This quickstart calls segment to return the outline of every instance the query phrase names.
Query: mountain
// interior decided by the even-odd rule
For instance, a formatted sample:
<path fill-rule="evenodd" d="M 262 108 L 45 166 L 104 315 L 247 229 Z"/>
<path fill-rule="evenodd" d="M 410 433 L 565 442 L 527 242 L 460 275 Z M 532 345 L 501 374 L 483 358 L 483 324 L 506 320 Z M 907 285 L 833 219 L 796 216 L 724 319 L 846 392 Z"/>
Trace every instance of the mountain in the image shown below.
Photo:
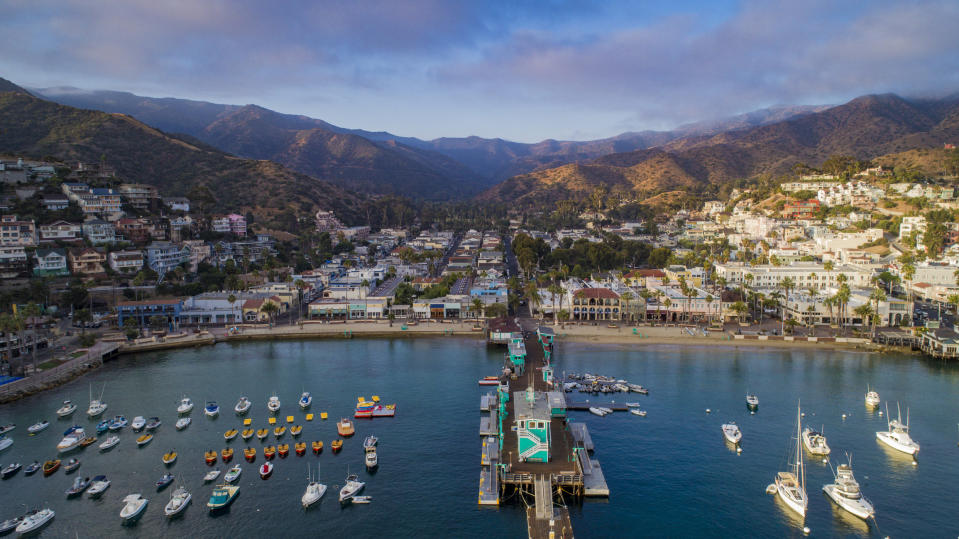
<path fill-rule="evenodd" d="M 816 167 L 833 154 L 849 155 L 861 159 L 870 159 L 915 148 L 941 147 L 942 143 L 959 139 L 959 99 L 952 97 L 941 99 L 908 100 L 892 94 L 862 96 L 845 104 L 818 111 L 793 116 L 784 121 L 708 135 L 689 136 L 675 139 L 655 148 L 607 155 L 584 163 L 534 172 L 512 178 L 482 193 L 480 199 L 535 205 L 553 201 L 560 196 L 583 198 L 597 188 L 617 191 L 642 200 L 663 193 L 680 190 L 692 194 L 715 193 L 718 186 L 736 179 L 766 174 L 776 175 L 789 173 L 794 164 L 802 162 Z"/>
<path fill-rule="evenodd" d="M 31 95 L 28 91 L 17 85 L 5 79 L 0 78 L 0 93 L 5 92 L 15 92 L 24 94 Z"/>
<path fill-rule="evenodd" d="M 156 185 L 164 196 L 187 196 L 195 186 L 208 186 L 215 198 L 214 210 L 242 212 L 252 211 L 260 222 L 268 222 L 279 213 L 289 208 L 310 211 L 315 206 L 332 209 L 348 220 L 357 216 L 360 198 L 337 186 L 290 170 L 273 162 L 238 158 L 212 148 L 196 145 L 185 139 L 166 134 L 129 116 L 68 107 L 18 92 L 0 93 L 0 153 L 54 159 L 66 162 L 96 162 L 103 158 L 115 168 L 120 179 Z"/>

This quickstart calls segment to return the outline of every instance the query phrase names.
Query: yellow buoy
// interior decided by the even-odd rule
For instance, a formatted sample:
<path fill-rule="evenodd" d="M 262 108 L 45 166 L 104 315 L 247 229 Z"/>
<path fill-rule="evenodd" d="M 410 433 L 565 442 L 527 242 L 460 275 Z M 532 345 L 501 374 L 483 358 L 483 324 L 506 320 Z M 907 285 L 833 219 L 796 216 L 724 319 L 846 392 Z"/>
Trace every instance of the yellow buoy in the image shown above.
<path fill-rule="evenodd" d="M 244 418 L 243 425 L 246 426 L 250 426 L 252 423 L 252 419 L 250 418 L 246 418 L 245 420 Z"/>
<path fill-rule="evenodd" d="M 294 420 L 294 416 L 290 415 L 289 417 L 288 415 L 286 419 L 288 423 L 292 423 Z"/>
<path fill-rule="evenodd" d="M 325 420 L 328 419 L 328 415 L 326 412 L 322 412 L 320 415 L 321 419 Z"/>
<path fill-rule="evenodd" d="M 276 423 L 276 419 L 275 417 L 271 417 L 268 419 L 268 423 L 271 425 L 275 424 Z"/>
<path fill-rule="evenodd" d="M 305 417 L 306 421 L 312 421 L 314 417 L 314 414 L 310 413 L 305 415 L 307 416 Z"/>
<path fill-rule="evenodd" d="M 361 403 L 365 401 L 365 397 L 361 396 L 359 396 L 358 398 L 357 396 L 357 401 Z"/>
<path fill-rule="evenodd" d="M 376 395 L 374 395 L 373 394 L 372 399 L 374 402 L 379 402 L 380 398 Z"/>

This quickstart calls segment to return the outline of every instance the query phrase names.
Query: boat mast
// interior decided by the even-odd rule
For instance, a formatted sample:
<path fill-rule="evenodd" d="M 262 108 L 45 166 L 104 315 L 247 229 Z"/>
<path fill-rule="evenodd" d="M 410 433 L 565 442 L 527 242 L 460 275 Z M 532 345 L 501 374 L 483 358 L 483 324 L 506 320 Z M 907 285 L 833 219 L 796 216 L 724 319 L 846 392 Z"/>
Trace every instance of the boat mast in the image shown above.
<path fill-rule="evenodd" d="M 801 444 L 801 406 L 797 405 L 797 470 L 801 488 L 805 499 L 805 488 L 804 471 L 803 458 Z"/>

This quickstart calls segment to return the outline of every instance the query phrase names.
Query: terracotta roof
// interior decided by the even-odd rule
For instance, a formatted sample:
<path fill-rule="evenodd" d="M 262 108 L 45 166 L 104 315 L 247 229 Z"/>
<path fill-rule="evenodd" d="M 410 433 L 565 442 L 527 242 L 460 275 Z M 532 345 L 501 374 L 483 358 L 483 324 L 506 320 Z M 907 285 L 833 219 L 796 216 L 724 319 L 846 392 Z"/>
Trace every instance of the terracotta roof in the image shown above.
<path fill-rule="evenodd" d="M 244 302 L 242 309 L 255 309 L 259 310 L 263 304 L 265 300 L 263 299 L 249 299 Z"/>
<path fill-rule="evenodd" d="M 588 299 L 619 299 L 619 295 L 611 290 L 604 288 L 583 288 L 574 292 L 574 297 L 582 293 L 583 296 Z"/>

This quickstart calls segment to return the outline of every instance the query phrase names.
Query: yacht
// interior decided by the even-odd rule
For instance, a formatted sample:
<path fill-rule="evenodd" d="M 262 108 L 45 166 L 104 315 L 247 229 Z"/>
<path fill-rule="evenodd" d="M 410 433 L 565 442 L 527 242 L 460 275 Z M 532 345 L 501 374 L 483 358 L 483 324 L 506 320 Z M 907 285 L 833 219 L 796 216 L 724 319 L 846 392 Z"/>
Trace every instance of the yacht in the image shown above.
<path fill-rule="evenodd" d="M 823 485 L 823 491 L 841 508 L 862 519 L 867 519 L 875 516 L 874 506 L 862 495 L 858 483 L 854 477 L 851 465 L 851 458 L 847 454 L 848 464 L 840 464 L 835 473 L 834 484 Z"/>
<path fill-rule="evenodd" d="M 301 409 L 305 410 L 311 406 L 312 402 L 312 397 L 310 392 L 304 391 L 301 395 L 301 397 L 299 401 L 299 405 Z"/>
<path fill-rule="evenodd" d="M 268 407 L 269 411 L 273 413 L 277 413 L 280 409 L 281 405 L 280 401 L 276 394 L 272 395 L 268 402 Z"/>
<path fill-rule="evenodd" d="M 789 508 L 804 518 L 808 505 L 808 500 L 805 485 L 805 475 L 801 443 L 801 414 L 797 407 L 797 425 L 796 444 L 794 456 L 795 461 L 790 464 L 792 471 L 778 472 L 775 479 L 775 486 L 777 494 Z"/>
<path fill-rule="evenodd" d="M 218 511 L 230 505 L 239 494 L 240 488 L 239 486 L 227 484 L 216 485 L 207 504 L 211 513 Z"/>
<path fill-rule="evenodd" d="M 243 415 L 247 413 L 251 405 L 251 401 L 245 396 L 242 396 L 234 407 L 235 413 L 239 415 Z"/>
<path fill-rule="evenodd" d="M 377 468 L 378 464 L 378 458 L 377 453 L 375 447 L 372 447 L 366 450 L 365 458 L 365 462 L 367 470 L 373 470 Z"/>
<path fill-rule="evenodd" d="M 94 477 L 88 490 L 88 496 L 91 498 L 97 498 L 103 494 L 109 487 L 111 483 L 105 475 L 99 475 Z"/>
<path fill-rule="evenodd" d="M 49 421 L 41 420 L 27 428 L 30 434 L 35 434 L 40 432 L 46 429 L 50 425 Z"/>
<path fill-rule="evenodd" d="M 130 425 L 133 431 L 138 432 L 144 428 L 146 424 L 146 419 L 142 416 L 136 416 L 133 420 Z"/>
<path fill-rule="evenodd" d="M 898 419 L 889 419 L 888 406 L 886 412 L 888 430 L 884 431 L 876 432 L 877 439 L 881 442 L 894 449 L 914 456 L 920 449 L 920 445 L 910 437 L 909 430 L 909 413 L 907 408 L 907 419 L 906 423 L 902 423 L 901 418 L 901 410 L 897 402 Z"/>
<path fill-rule="evenodd" d="M 92 399 L 92 384 L 91 387 L 91 395 L 90 404 L 87 413 L 88 417 L 92 418 L 97 417 L 104 413 L 108 407 L 106 403 L 102 401 L 102 396 L 105 389 L 105 383 L 104 386 L 99 397 L 96 399 Z"/>
<path fill-rule="evenodd" d="M 357 475 L 354 474 L 348 475 L 345 481 L 345 485 L 340 489 L 339 498 L 340 503 L 348 502 L 355 495 L 362 491 L 366 484 L 357 480 L 358 479 Z"/>
<path fill-rule="evenodd" d="M 0 427 L 0 435 L 2 435 L 6 434 L 10 432 L 16 428 L 16 424 L 12 423 L 11 423 L 4 426 Z"/>
<path fill-rule="evenodd" d="M 28 534 L 35 532 L 47 524 L 51 520 L 55 517 L 55 513 L 52 509 L 46 508 L 28 515 L 24 518 L 16 528 L 16 532 L 22 536 Z"/>
<path fill-rule="evenodd" d="M 120 441 L 119 437 L 115 435 L 109 437 L 100 444 L 99 447 L 101 451 L 105 451 L 110 449 L 117 445 Z"/>
<path fill-rule="evenodd" d="M 866 406 L 871 407 L 877 407 L 880 403 L 880 398 L 879 393 L 867 386 L 867 392 L 865 396 L 865 402 Z"/>
<path fill-rule="evenodd" d="M 191 424 L 192 420 L 190 417 L 181 417 L 176 421 L 175 426 L 176 430 L 182 430 L 186 428 Z"/>
<path fill-rule="evenodd" d="M 172 518 L 182 512 L 188 506 L 192 499 L 191 495 L 185 488 L 181 486 L 172 493 L 171 498 L 164 510 L 165 515 L 169 518 Z"/>
<path fill-rule="evenodd" d="M 64 432 L 62 440 L 57 445 L 58 452 L 63 453 L 68 452 L 80 446 L 82 441 L 86 436 L 83 428 L 79 426 L 75 425 Z"/>
<path fill-rule="evenodd" d="M 120 517 L 124 523 L 130 523 L 134 522 L 140 518 L 148 505 L 149 500 L 143 497 L 139 494 L 130 494 L 123 499 L 124 504 L 125 504 L 120 513 Z"/>
<path fill-rule="evenodd" d="M 13 443 L 13 439 L 8 437 L 4 435 L 0 435 L 0 451 L 4 450 L 10 447 Z M 76 443 L 79 444 L 79 441 Z"/>
<path fill-rule="evenodd" d="M 192 411 L 194 407 L 194 403 L 188 397 L 184 396 L 181 400 L 177 408 L 178 414 L 188 414 Z"/>
<path fill-rule="evenodd" d="M 746 403 L 748 408 L 752 410 L 757 409 L 759 405 L 759 401 L 758 397 L 754 394 L 746 394 Z"/>
<path fill-rule="evenodd" d="M 742 435 L 741 431 L 738 425 L 737 425 L 732 421 L 728 423 L 721 426 L 722 430 L 724 436 L 727 441 L 733 444 L 737 444 L 740 442 Z"/>
<path fill-rule="evenodd" d="M 301 499 L 302 506 L 306 508 L 320 500 L 324 495 L 327 490 L 327 486 L 312 478 L 312 474 L 308 473 L 308 485 Z M 319 468 L 318 470 L 318 476 L 319 474 Z"/>
<path fill-rule="evenodd" d="M 77 405 L 73 403 L 69 400 L 65 400 L 60 408 L 56 412 L 57 416 L 62 418 L 71 416 L 77 409 Z"/>
<path fill-rule="evenodd" d="M 218 404 L 214 401 L 208 401 L 204 409 L 205 413 L 208 417 L 214 417 L 218 416 L 220 408 Z"/>
<path fill-rule="evenodd" d="M 813 455 L 824 456 L 829 455 L 831 450 L 827 444 L 825 436 L 823 435 L 821 431 L 817 431 L 807 426 L 802 433 L 802 440 L 805 447 L 808 452 Z"/>

